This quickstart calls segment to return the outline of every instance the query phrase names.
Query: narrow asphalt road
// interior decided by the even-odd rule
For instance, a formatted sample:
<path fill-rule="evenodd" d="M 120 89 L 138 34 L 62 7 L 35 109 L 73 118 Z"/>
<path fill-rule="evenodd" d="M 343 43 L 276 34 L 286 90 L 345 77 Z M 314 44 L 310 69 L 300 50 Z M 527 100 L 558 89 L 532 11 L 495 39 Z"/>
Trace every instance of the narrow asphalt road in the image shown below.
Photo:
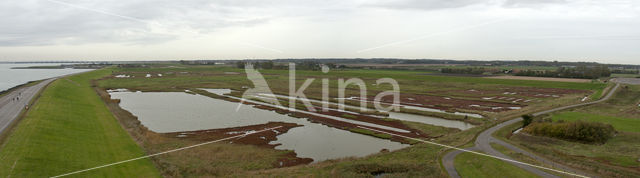
<path fill-rule="evenodd" d="M 513 159 L 492 148 L 490 143 L 496 143 L 514 151 L 530 157 L 539 162 L 542 162 L 549 165 L 553 165 L 553 169 L 555 169 L 567 172 L 588 176 L 588 175 L 581 171 L 551 161 L 524 150 L 498 139 L 494 138 L 492 134 L 504 127 L 513 124 L 522 120 L 521 116 L 520 118 L 513 119 L 499 124 L 484 131 L 479 134 L 475 141 L 475 146 L 466 150 L 475 151 L 481 151 L 494 156 L 509 159 Z M 609 99 L 615 92 L 619 88 L 620 84 L 618 82 L 609 92 L 606 96 L 596 101 L 560 107 L 531 114 L 536 116 L 554 112 L 566 109 L 588 105 L 598 103 Z M 456 178 L 460 177 L 454 165 L 454 158 L 464 151 L 456 150 L 448 153 L 442 158 L 443 165 L 450 176 Z M 558 177 L 554 175 L 541 170 L 537 168 L 512 162 L 507 162 L 513 165 L 519 167 L 542 177 Z"/>
<path fill-rule="evenodd" d="M 7 128 L 20 114 L 26 107 L 29 103 L 38 93 L 42 89 L 48 84 L 57 78 L 52 78 L 50 79 L 46 79 L 35 85 L 26 87 L 21 87 L 9 93 L 4 96 L 0 97 L 0 134 L 2 134 Z"/>

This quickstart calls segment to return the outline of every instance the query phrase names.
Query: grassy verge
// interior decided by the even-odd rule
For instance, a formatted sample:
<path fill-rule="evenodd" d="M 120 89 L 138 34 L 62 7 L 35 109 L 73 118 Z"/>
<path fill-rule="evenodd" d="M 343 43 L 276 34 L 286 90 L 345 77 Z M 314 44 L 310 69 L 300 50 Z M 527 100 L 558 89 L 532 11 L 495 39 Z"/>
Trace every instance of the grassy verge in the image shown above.
<path fill-rule="evenodd" d="M 469 153 L 461 153 L 456 157 L 454 161 L 456 166 L 456 169 L 461 177 L 524 177 L 537 177 L 536 175 L 508 163 L 504 161 L 493 158 L 488 157 Z"/>
<path fill-rule="evenodd" d="M 0 149 L 0 177 L 48 177 L 142 156 L 146 153 L 141 149 L 122 128 L 92 89 L 90 83 L 91 79 L 97 78 L 110 74 L 105 70 L 99 70 L 68 77 L 73 83 L 66 80 L 57 80 L 50 84 L 42 94 L 38 101 L 12 131 Z M 134 175 L 145 177 L 159 177 L 158 173 L 151 161 L 144 159 L 77 174 L 78 176 L 97 177 L 122 177 Z"/>
<path fill-rule="evenodd" d="M 542 164 L 538 161 L 528 156 L 518 152 L 516 152 L 505 147 L 499 144 L 494 143 L 490 143 L 493 148 L 498 151 L 514 159 L 519 161 L 531 164 L 545 167 L 554 169 L 558 169 L 553 166 L 553 163 L 542 163 Z M 554 175 L 561 177 L 571 177 L 568 175 L 564 174 L 553 171 L 546 170 L 544 169 L 539 169 L 541 170 Z"/>
<path fill-rule="evenodd" d="M 639 174 L 638 168 L 640 168 L 640 164 L 637 160 L 640 156 L 640 151 L 636 148 L 640 147 L 640 135 L 637 133 L 623 132 L 601 145 L 591 144 L 585 144 L 549 138 L 523 135 L 520 134 L 512 136 L 509 141 L 520 147 L 542 156 L 555 162 L 560 162 L 566 165 L 576 168 L 594 173 L 604 177 L 626 177 Z"/>

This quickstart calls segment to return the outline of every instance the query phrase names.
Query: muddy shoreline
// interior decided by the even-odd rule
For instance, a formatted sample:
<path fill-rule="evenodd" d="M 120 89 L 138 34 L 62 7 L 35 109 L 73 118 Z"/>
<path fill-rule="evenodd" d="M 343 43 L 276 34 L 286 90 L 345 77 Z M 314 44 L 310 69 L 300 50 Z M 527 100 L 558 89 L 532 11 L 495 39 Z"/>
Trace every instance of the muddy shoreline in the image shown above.
<path fill-rule="evenodd" d="M 232 134 L 227 133 L 253 131 L 280 126 L 283 126 L 275 130 L 280 133 L 272 131 L 262 132 L 235 139 L 229 140 L 232 143 L 244 145 L 252 145 L 267 149 L 274 149 L 277 145 L 269 144 L 269 142 L 277 139 L 276 136 L 285 133 L 292 128 L 301 126 L 291 123 L 277 122 L 239 127 L 218 129 L 191 131 L 185 132 L 163 133 L 157 133 L 150 130 L 140 123 L 137 117 L 128 111 L 120 107 L 118 99 L 112 99 L 106 89 L 97 87 L 97 81 L 93 81 L 92 85 L 94 89 L 121 125 L 131 136 L 138 145 L 145 149 L 146 154 L 152 154 L 163 150 L 157 150 L 150 145 L 164 144 L 176 141 L 178 142 L 189 141 L 196 143 L 209 141 L 234 136 L 242 133 Z M 285 167 L 308 164 L 314 161 L 310 158 L 303 158 L 297 157 L 296 152 L 290 151 L 285 154 L 281 154 L 276 161 L 271 163 L 272 168 Z M 166 170 L 162 168 L 167 166 L 163 158 L 153 157 L 150 158 L 165 175 L 171 175 L 176 173 L 169 168 Z M 177 137 L 181 133 L 189 133 L 184 135 L 189 135 L 184 138 Z"/>
<path fill-rule="evenodd" d="M 234 143 L 255 146 L 275 150 L 276 144 L 269 144 L 269 142 L 277 140 L 277 136 L 286 132 L 292 128 L 302 126 L 293 123 L 277 122 L 271 122 L 264 124 L 227 128 L 165 133 L 156 133 L 143 126 L 136 116 L 120 107 L 118 99 L 112 99 L 106 89 L 95 87 L 95 89 L 125 128 L 139 144 L 143 146 L 157 143 L 158 138 L 174 140 L 188 140 L 197 143 L 205 142 L 238 135 L 248 131 L 260 130 L 278 126 L 283 126 L 275 130 L 278 132 L 269 131 L 253 134 L 243 137 L 226 141 L 229 143 Z M 321 112 L 321 108 L 317 108 L 316 113 L 357 121 L 365 122 L 383 126 L 391 127 L 409 131 L 409 132 L 401 132 L 360 125 L 318 116 L 276 108 L 264 105 L 255 104 L 251 104 L 254 108 L 274 111 L 279 113 L 321 124 L 331 127 L 356 133 L 385 139 L 406 144 L 414 144 L 417 142 L 395 136 L 372 132 L 363 132 L 364 128 L 376 129 L 392 133 L 415 138 L 433 138 L 415 129 L 411 128 L 396 120 L 386 120 L 379 118 L 366 115 L 337 111 L 332 110 L 325 112 Z M 293 150 L 281 155 L 276 161 L 271 164 L 273 168 L 284 167 L 308 164 L 314 161 L 312 158 L 299 158 Z M 206 92 L 201 92 L 196 90 L 189 93 L 203 95 L 215 99 L 220 99 L 237 103 L 239 100 Z M 351 118 L 340 117 L 346 114 L 355 116 Z"/>
<path fill-rule="evenodd" d="M 200 142 L 206 142 L 229 137 L 241 135 L 246 133 L 280 126 L 281 127 L 270 131 L 266 131 L 228 140 L 224 142 L 231 143 L 252 145 L 272 149 L 281 144 L 270 144 L 271 141 L 277 140 L 277 136 L 285 133 L 292 128 L 303 126 L 294 123 L 278 122 L 268 122 L 270 123 L 246 126 L 227 128 L 179 132 L 161 133 L 162 136 L 193 140 Z M 310 158 L 298 158 L 295 152 L 289 152 L 272 164 L 275 167 L 285 167 L 311 163 L 314 160 Z"/>

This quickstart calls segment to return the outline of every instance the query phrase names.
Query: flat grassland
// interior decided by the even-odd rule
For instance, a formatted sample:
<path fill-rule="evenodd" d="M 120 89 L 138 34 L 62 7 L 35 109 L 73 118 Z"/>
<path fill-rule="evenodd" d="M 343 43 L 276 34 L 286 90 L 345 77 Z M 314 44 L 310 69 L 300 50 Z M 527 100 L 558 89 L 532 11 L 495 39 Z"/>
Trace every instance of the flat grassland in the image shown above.
<path fill-rule="evenodd" d="M 111 74 L 109 70 L 99 70 L 71 76 L 53 82 L 45 89 L 36 103 L 12 131 L 0 148 L 0 177 L 49 177 L 129 159 L 145 155 L 144 151 L 138 146 L 120 125 L 91 87 L 90 80 Z M 84 177 L 126 177 L 134 175 L 140 177 L 159 177 L 160 175 L 150 160 L 144 159 L 73 175 Z"/>
<path fill-rule="evenodd" d="M 609 100 L 603 103 L 581 108 L 573 109 L 575 110 L 556 113 L 550 116 L 554 120 L 558 120 L 573 121 L 578 120 L 600 122 L 611 124 L 617 131 L 630 132 L 640 132 L 640 86 L 636 85 L 625 85 L 619 89 L 619 91 Z"/>
<path fill-rule="evenodd" d="M 563 112 L 552 115 L 552 119 L 555 121 L 563 120 L 564 121 L 576 121 L 578 120 L 594 122 L 600 122 L 610 124 L 614 127 L 614 129 L 618 131 L 631 132 L 640 132 L 640 119 L 636 118 L 631 118 L 619 117 L 603 115 L 592 113 L 579 112 L 571 111 L 566 111 L 568 112 Z"/>

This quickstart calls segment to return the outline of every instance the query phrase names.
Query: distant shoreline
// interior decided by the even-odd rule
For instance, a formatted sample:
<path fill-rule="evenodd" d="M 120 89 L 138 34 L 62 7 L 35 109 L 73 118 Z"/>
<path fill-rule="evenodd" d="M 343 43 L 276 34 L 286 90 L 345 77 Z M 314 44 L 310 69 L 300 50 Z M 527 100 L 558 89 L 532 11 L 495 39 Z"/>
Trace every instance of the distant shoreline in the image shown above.
<path fill-rule="evenodd" d="M 57 66 L 35 66 L 19 67 L 13 67 L 9 69 L 62 69 L 67 68 L 67 67 L 59 65 Z"/>
<path fill-rule="evenodd" d="M 54 66 L 36 66 L 18 67 L 13 67 L 9 69 L 98 69 L 103 67 L 103 65 L 56 65 Z"/>

